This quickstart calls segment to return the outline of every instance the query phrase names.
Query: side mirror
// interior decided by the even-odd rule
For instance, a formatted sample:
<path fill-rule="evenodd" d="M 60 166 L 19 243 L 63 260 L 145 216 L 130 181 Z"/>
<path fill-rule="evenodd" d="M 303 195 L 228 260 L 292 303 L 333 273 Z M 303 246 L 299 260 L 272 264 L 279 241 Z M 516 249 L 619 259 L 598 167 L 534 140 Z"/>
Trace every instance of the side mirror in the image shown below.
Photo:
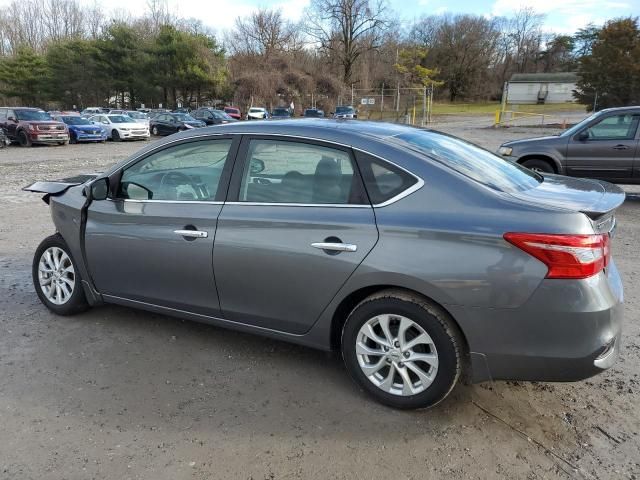
<path fill-rule="evenodd" d="M 7 120 L 9 121 L 16 122 L 17 122 L 17 120 L 15 116 L 8 116 Z"/>
<path fill-rule="evenodd" d="M 588 129 L 586 130 L 584 130 L 578 134 L 577 139 L 580 141 L 585 141 L 589 139 L 589 133 Z"/>
<path fill-rule="evenodd" d="M 265 169 L 265 162 L 259 159 L 252 159 L 250 163 L 250 173 L 253 175 L 260 173 Z"/>
<path fill-rule="evenodd" d="M 89 193 L 90 197 L 88 198 L 91 200 L 104 200 L 108 197 L 109 189 L 109 182 L 108 178 L 104 177 L 96 180 L 90 184 Z"/>

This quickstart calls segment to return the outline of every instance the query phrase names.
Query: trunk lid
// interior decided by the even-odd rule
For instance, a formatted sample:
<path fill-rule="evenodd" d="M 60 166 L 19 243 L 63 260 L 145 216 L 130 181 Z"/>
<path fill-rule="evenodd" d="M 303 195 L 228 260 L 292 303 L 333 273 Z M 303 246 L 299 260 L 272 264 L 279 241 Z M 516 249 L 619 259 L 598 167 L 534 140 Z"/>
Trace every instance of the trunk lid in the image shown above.
<path fill-rule="evenodd" d="M 532 202 L 540 204 L 580 211 L 599 223 L 606 222 L 608 216 L 613 218 L 611 214 L 625 201 L 625 192 L 619 187 L 604 181 L 545 174 L 544 181 L 534 188 L 522 192 L 512 193 L 513 196 L 527 202 Z"/>

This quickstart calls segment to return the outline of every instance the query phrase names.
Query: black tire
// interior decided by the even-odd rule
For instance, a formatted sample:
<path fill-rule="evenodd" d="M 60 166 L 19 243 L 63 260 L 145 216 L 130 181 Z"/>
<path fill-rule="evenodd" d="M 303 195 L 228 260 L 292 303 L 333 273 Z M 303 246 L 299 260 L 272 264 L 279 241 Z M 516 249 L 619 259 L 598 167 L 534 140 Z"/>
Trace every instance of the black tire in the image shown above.
<path fill-rule="evenodd" d="M 70 133 L 69 139 L 69 143 L 71 144 L 75 144 L 77 143 L 77 139 L 75 135 L 72 133 Z"/>
<path fill-rule="evenodd" d="M 152 135 L 156 136 L 160 135 L 159 134 L 157 126 L 154 125 L 152 128 L 151 133 Z"/>
<path fill-rule="evenodd" d="M 546 173 L 551 174 L 555 173 L 554 166 L 548 160 L 535 158 L 536 159 L 530 159 L 526 160 L 521 164 L 525 167 L 540 173 Z"/>
<path fill-rule="evenodd" d="M 112 139 L 114 142 L 118 142 L 121 141 L 121 138 L 117 130 L 115 128 L 112 132 Z"/>
<path fill-rule="evenodd" d="M 422 298 L 400 290 L 386 290 L 370 296 L 355 307 L 349 316 L 343 328 L 341 345 L 343 358 L 348 371 L 357 384 L 379 402 L 391 407 L 401 409 L 412 409 L 433 407 L 444 399 L 455 386 L 461 374 L 463 355 L 463 338 L 457 326 L 445 311 Z M 366 322 L 375 317 L 383 314 L 400 315 L 409 319 L 420 326 L 431 338 L 437 352 L 438 364 L 434 379 L 428 387 L 419 393 L 404 396 L 387 392 L 372 383 L 359 366 L 356 350 L 359 330 Z"/>
<path fill-rule="evenodd" d="M 87 309 L 88 305 L 81 282 L 81 278 L 77 268 L 77 264 L 73 258 L 66 243 L 60 234 L 55 234 L 44 239 L 37 248 L 34 257 L 32 265 L 32 277 L 35 290 L 42 303 L 51 311 L 59 315 L 71 315 L 79 313 Z M 74 275 L 73 274 L 74 284 L 71 294 L 64 304 L 56 304 L 50 301 L 44 292 L 39 279 L 39 264 L 42 256 L 50 247 L 57 247 L 66 253 L 73 267 Z"/>
<path fill-rule="evenodd" d="M 31 139 L 29 137 L 25 132 L 21 130 L 17 135 L 18 143 L 19 141 L 20 146 L 25 147 L 31 147 L 32 145 Z"/>

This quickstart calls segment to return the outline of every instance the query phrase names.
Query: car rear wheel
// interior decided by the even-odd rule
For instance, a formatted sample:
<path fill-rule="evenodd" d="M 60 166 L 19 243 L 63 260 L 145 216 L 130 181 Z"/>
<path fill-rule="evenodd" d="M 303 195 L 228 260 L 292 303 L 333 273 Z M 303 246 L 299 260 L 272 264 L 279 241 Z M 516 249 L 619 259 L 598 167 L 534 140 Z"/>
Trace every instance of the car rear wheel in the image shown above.
<path fill-rule="evenodd" d="M 555 173 L 555 170 L 553 166 L 549 161 L 542 159 L 530 159 L 523 162 L 522 161 L 522 165 L 534 171 L 541 173 Z"/>
<path fill-rule="evenodd" d="M 31 147 L 32 145 L 31 139 L 29 137 L 24 131 L 20 131 L 17 136 L 20 146 L 25 147 Z"/>
<path fill-rule="evenodd" d="M 458 328 L 445 312 L 421 298 L 402 291 L 388 290 L 367 298 L 352 311 L 345 324 L 342 335 L 342 354 L 349 373 L 356 382 L 379 402 L 395 408 L 407 409 L 432 407 L 444 399 L 454 387 L 461 373 L 463 340 Z"/>
<path fill-rule="evenodd" d="M 118 131 L 114 129 L 112 132 L 112 140 L 116 142 L 122 141 Z"/>
<path fill-rule="evenodd" d="M 66 243 L 60 234 L 55 234 L 44 239 L 38 247 L 35 253 L 32 268 L 33 283 L 37 294 L 44 305 L 53 312 L 60 315 L 69 315 L 81 312 L 88 307 L 77 268 Z"/>

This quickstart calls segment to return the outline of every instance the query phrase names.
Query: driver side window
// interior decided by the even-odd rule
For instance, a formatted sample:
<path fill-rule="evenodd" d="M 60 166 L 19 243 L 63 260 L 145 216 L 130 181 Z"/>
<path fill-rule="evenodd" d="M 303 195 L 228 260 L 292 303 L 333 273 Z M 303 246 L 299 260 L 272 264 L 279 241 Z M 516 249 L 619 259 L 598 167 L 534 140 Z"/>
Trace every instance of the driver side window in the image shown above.
<path fill-rule="evenodd" d="M 124 170 L 120 182 L 118 198 L 137 200 L 186 201 L 214 201 L 217 193 L 222 172 L 231 147 L 232 139 L 216 139 L 191 142 L 168 147 L 141 160 Z"/>

